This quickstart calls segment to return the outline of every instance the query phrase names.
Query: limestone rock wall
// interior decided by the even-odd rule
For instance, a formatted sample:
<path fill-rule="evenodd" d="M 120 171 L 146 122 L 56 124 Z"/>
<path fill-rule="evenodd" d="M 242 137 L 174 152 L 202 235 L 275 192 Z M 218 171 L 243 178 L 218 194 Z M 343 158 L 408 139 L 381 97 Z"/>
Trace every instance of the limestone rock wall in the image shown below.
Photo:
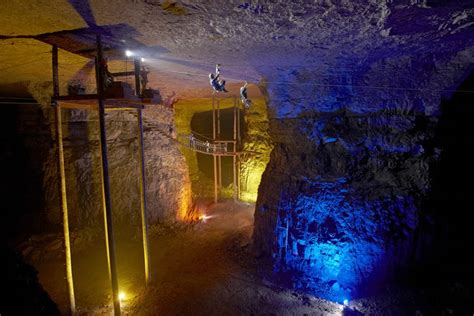
<path fill-rule="evenodd" d="M 159 105 L 150 105 L 143 112 L 144 126 L 145 160 L 148 211 L 150 223 L 173 221 L 185 218 L 191 203 L 190 182 L 186 163 L 176 144 L 169 138 L 164 135 L 173 130 L 174 123 L 172 110 Z M 99 134 L 98 117 L 96 113 L 82 110 L 65 110 L 63 112 L 63 139 L 64 143 L 69 213 L 72 228 L 94 227 L 101 228 L 103 220 L 101 198 L 101 186 Z M 140 227 L 140 220 L 138 140 L 137 114 L 132 111 L 123 112 L 114 111 L 106 113 L 107 136 L 113 217 L 117 224 Z M 54 131 L 54 110 L 49 104 L 49 96 L 43 93 L 49 89 L 43 85 L 30 86 L 33 96 L 41 103 L 40 107 L 46 129 L 42 132 L 49 134 L 49 142 L 37 145 L 41 148 L 47 148 L 47 153 L 40 163 L 42 176 L 42 186 L 44 199 L 43 212 L 49 223 L 62 224 L 62 218 L 59 202 L 55 136 Z M 32 133 L 38 132 L 38 128 L 33 126 Z"/>
<path fill-rule="evenodd" d="M 252 101 L 252 106 L 244 112 L 245 126 L 243 127 L 246 132 L 243 141 L 243 150 L 250 152 L 242 156 L 240 173 L 241 189 L 241 199 L 245 201 L 255 202 L 262 175 L 270 158 L 270 153 L 272 149 L 272 142 L 269 133 L 269 124 L 267 110 L 267 104 L 265 98 L 254 98 Z"/>
<path fill-rule="evenodd" d="M 260 185 L 256 208 L 254 241 L 257 252 L 271 259 L 273 269 L 287 285 L 337 301 L 366 294 L 393 278 L 402 269 L 412 267 L 428 253 L 433 234 L 443 223 L 436 220 L 433 210 L 424 205 L 432 189 L 433 166 L 439 161 L 441 150 L 437 145 L 435 134 L 441 113 L 441 96 L 449 97 L 452 87 L 464 79 L 464 71 L 469 63 L 464 52 L 453 57 L 443 65 L 445 80 L 441 81 L 434 62 L 400 58 L 398 70 L 395 59 L 380 61 L 355 73 L 331 73 L 333 85 L 325 84 L 326 77 L 317 72 L 302 68 L 276 72 L 269 76 L 270 118 L 270 135 L 275 145 Z M 367 86 L 388 86 L 396 82 L 398 89 L 363 89 Z M 387 78 L 384 74 L 385 67 L 391 68 L 391 77 Z M 333 84 L 336 77 L 339 84 Z"/>

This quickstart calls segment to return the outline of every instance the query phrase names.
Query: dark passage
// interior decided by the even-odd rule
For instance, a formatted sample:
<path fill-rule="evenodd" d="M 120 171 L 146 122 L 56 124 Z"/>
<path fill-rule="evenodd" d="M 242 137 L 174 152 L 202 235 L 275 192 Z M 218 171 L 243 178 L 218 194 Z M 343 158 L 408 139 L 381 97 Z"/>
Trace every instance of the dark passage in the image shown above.
<path fill-rule="evenodd" d="M 22 105 L 12 103 L 13 104 L 2 104 L 2 110 L 4 119 L 0 127 L 0 172 L 2 179 L 0 189 L 2 193 L 3 201 L 1 225 L 1 231 L 5 238 L 9 240 L 23 237 L 19 235 L 31 233 L 40 229 L 42 221 L 44 203 L 42 191 L 43 166 L 52 144 L 49 132 L 49 127 L 45 122 L 39 104 L 33 104 Z"/>
<path fill-rule="evenodd" d="M 434 236 L 438 236 L 437 261 L 436 269 L 440 269 L 444 276 L 458 280 L 473 280 L 474 275 L 472 268 L 474 261 L 474 255 L 471 244 L 473 225 L 471 220 L 474 202 L 474 156 L 472 152 L 474 145 L 474 127 L 473 123 L 474 113 L 474 73 L 471 73 L 450 98 L 443 101 L 441 105 L 441 116 L 437 133 L 437 141 L 436 146 L 441 149 L 440 161 L 433 175 L 433 184 L 434 188 L 429 207 L 435 212 L 435 216 L 444 227 Z"/>

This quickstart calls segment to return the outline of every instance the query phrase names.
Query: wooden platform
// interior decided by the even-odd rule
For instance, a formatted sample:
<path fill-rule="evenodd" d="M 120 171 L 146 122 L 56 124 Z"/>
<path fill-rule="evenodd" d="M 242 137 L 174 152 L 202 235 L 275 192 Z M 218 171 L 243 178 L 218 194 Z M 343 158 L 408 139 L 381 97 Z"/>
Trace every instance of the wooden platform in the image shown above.
<path fill-rule="evenodd" d="M 134 95 L 134 91 L 129 84 L 122 82 L 113 82 L 111 86 L 105 91 L 104 98 L 105 110 L 120 110 L 139 109 L 143 109 L 145 104 L 155 104 L 159 102 L 153 98 L 140 98 Z M 55 98 L 58 104 L 61 108 L 72 109 L 98 110 L 98 94 L 82 94 L 76 95 L 59 96 Z"/>

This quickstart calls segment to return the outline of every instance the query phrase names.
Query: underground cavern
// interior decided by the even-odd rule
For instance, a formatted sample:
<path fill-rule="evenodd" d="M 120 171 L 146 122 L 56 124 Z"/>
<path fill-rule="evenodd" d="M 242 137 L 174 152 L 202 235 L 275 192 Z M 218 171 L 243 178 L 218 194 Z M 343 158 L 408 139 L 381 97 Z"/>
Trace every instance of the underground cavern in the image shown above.
<path fill-rule="evenodd" d="M 0 315 L 473 315 L 474 311 L 474 285 L 471 212 L 474 202 L 473 124 L 474 110 L 474 3 L 469 0 L 352 1 L 336 0 L 292 1 L 85 0 L 1 1 L 0 6 L 0 65 L 2 234 L 2 296 Z"/>

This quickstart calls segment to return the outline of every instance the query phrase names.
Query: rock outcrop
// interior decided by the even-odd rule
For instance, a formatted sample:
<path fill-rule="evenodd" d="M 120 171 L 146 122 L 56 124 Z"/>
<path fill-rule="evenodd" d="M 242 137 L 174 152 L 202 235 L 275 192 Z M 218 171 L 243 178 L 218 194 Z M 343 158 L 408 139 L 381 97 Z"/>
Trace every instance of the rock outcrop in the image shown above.
<path fill-rule="evenodd" d="M 443 74 L 445 81 L 441 82 L 434 62 L 400 59 L 400 63 L 413 65 L 409 70 L 401 66 L 399 71 L 392 70 L 391 81 L 400 83 L 397 89 L 383 89 L 385 85 L 382 68 L 345 74 L 338 85 L 326 85 L 324 76 L 307 68 L 294 69 L 273 74 L 269 81 L 270 111 L 270 135 L 275 145 L 260 185 L 256 209 L 254 238 L 256 251 L 272 260 L 273 270 L 289 285 L 337 301 L 367 294 L 393 278 L 402 270 L 412 267 L 430 251 L 429 243 L 435 238 L 433 232 L 444 224 L 436 218 L 432 208 L 426 208 L 426 202 L 433 188 L 432 175 L 442 152 L 436 141 L 436 132 L 441 110 L 440 106 L 442 93 L 449 97 L 453 92 L 452 87 L 463 80 L 463 72 L 455 69 L 467 69 L 469 53 L 461 52 L 444 65 L 452 70 Z M 417 82 L 404 76 L 406 71 L 412 71 L 414 78 L 424 72 L 426 80 Z M 396 68 L 396 60 L 389 60 L 372 66 Z M 364 88 L 371 82 L 374 87 L 377 81 L 379 88 L 368 91 Z"/>
<path fill-rule="evenodd" d="M 174 127 L 173 111 L 168 108 L 158 105 L 150 105 L 143 111 L 144 127 L 145 159 L 147 203 L 150 223 L 164 222 L 184 219 L 191 205 L 190 182 L 186 163 L 170 133 Z M 63 134 L 70 224 L 73 230 L 88 227 L 101 228 L 103 220 L 101 198 L 101 188 L 99 130 L 97 112 L 81 110 L 63 110 Z M 54 128 L 54 110 L 50 105 L 49 95 L 44 92 L 49 90 L 49 84 L 31 85 L 30 90 L 39 104 L 30 106 L 37 110 L 23 107 L 16 118 L 18 122 L 17 131 L 31 160 L 29 164 L 37 174 L 35 178 L 40 184 L 41 204 L 36 211 L 40 212 L 45 223 L 61 225 L 62 217 L 59 203 L 57 157 Z M 106 113 L 107 136 L 113 217 L 117 224 L 140 227 L 138 128 L 137 114 L 133 111 L 112 111 Z"/>

